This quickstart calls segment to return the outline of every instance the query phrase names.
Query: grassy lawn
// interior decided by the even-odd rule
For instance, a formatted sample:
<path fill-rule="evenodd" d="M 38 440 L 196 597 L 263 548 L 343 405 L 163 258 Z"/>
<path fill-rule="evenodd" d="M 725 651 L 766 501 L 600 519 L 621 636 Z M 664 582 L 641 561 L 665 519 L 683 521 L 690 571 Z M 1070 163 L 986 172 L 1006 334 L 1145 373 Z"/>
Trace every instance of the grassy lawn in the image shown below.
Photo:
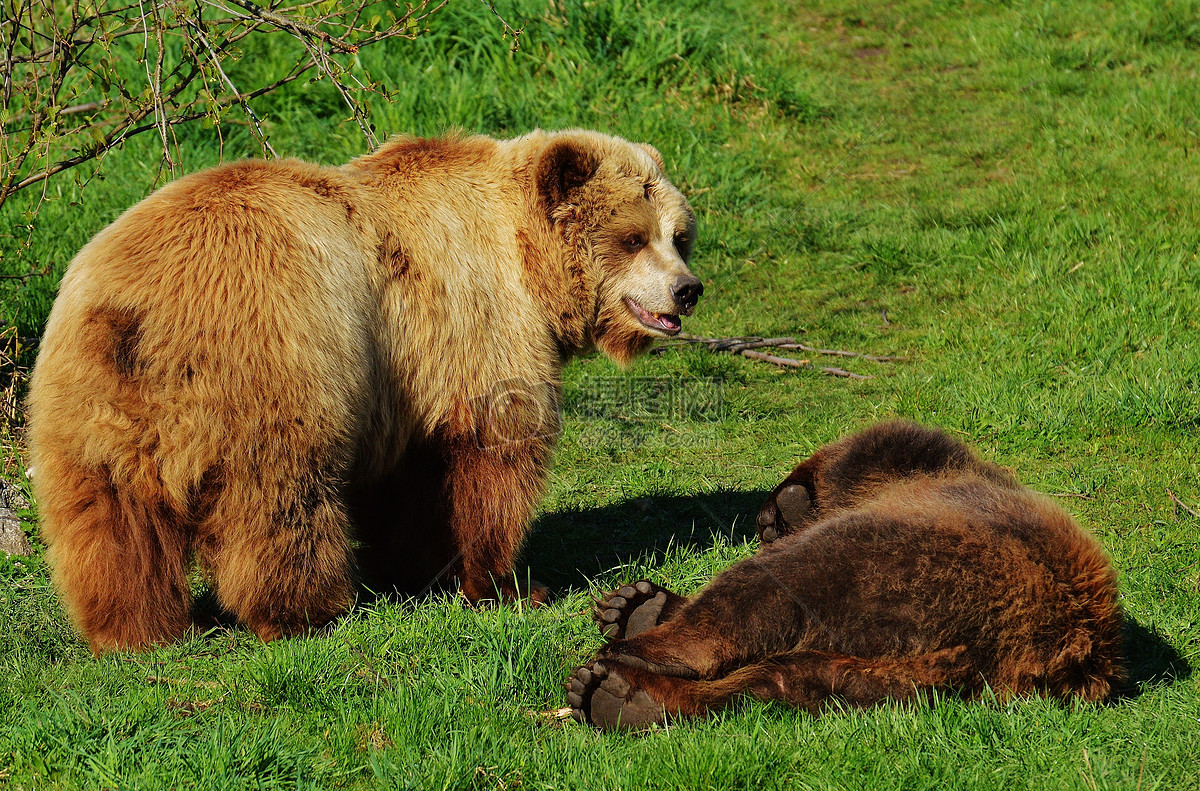
<path fill-rule="evenodd" d="M 263 645 L 243 630 L 217 630 L 150 654 L 93 659 L 68 626 L 40 557 L 0 559 L 0 787 L 17 788 L 975 788 L 1181 789 L 1200 786 L 1200 680 L 1200 521 L 1169 497 L 1200 509 L 1200 3 L 1189 0 L 1078 3 L 816 0 L 808 4 L 506 0 L 497 10 L 528 25 L 515 54 L 484 4 L 453 0 L 427 36 L 367 55 L 398 95 L 372 107 L 378 129 L 433 134 L 454 127 L 497 135 L 582 125 L 654 143 L 697 211 L 701 235 L 692 267 L 707 285 L 698 313 L 684 329 L 704 335 L 794 335 L 813 345 L 906 356 L 904 363 L 817 359 L 875 377 L 859 382 L 683 347 L 644 357 L 626 373 L 595 357 L 568 367 L 565 426 L 551 484 L 522 566 L 557 592 L 549 608 L 473 610 L 449 595 L 360 606 L 319 637 Z M 686 592 L 755 548 L 751 523 L 765 492 L 814 447 L 891 415 L 946 427 L 1060 502 L 1105 543 L 1119 571 L 1138 694 L 1110 705 L 1065 707 L 1040 700 L 835 713 L 818 718 L 763 704 L 642 736 L 606 735 L 546 715 L 566 704 L 561 681 L 602 642 L 586 614 L 590 591 L 643 575 Z M 70 176 L 56 181 L 29 237 L 21 199 L 0 212 L 0 272 L 48 271 L 46 276 L 0 280 L 0 329 L 25 341 L 18 357 L 27 366 L 65 264 L 90 236 L 151 190 L 158 162 L 149 136 L 112 155 L 83 192 Z M 317 82 L 256 104 L 279 152 L 336 164 L 364 147 L 329 85 Z M 213 129 L 180 130 L 188 170 L 213 165 L 223 155 Z M 23 485 L 18 424 L 5 426 L 4 476 Z M 653 390 L 704 391 L 705 408 L 665 409 Z M 587 397 L 616 378 L 631 394 L 597 415 Z M 226 129 L 225 159 L 256 152 L 245 127 Z"/>

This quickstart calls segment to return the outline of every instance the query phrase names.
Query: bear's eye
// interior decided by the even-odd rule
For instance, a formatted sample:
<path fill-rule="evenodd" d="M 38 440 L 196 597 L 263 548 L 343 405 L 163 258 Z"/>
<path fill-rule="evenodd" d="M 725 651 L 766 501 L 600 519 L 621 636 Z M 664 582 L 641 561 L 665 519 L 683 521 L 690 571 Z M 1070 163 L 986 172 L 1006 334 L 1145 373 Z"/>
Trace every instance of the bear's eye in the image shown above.
<path fill-rule="evenodd" d="M 689 235 L 685 232 L 681 232 L 674 235 L 673 240 L 673 244 L 682 257 L 687 258 L 691 248 L 691 241 Z"/>
<path fill-rule="evenodd" d="M 627 252 L 634 253 L 645 247 L 647 243 L 646 238 L 640 234 L 629 234 L 622 242 L 623 246 Z"/>

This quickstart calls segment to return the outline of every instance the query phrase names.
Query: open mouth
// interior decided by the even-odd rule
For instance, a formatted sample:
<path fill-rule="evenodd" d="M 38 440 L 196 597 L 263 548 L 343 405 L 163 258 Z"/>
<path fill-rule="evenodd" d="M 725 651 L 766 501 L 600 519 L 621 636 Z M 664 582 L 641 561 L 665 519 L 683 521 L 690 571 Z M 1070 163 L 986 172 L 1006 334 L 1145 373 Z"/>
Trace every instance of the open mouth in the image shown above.
<path fill-rule="evenodd" d="M 643 326 L 670 335 L 674 335 L 679 333 L 681 329 L 681 321 L 679 316 L 674 314 L 659 314 L 650 312 L 644 309 L 640 304 L 630 297 L 625 297 L 625 303 Z"/>

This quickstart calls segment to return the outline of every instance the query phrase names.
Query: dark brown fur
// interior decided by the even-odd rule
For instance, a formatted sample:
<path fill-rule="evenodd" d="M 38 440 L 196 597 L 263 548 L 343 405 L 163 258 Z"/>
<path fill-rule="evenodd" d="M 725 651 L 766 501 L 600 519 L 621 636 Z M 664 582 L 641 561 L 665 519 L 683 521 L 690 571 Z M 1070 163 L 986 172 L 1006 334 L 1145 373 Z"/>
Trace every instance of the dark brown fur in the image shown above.
<path fill-rule="evenodd" d="M 581 716 L 588 716 L 586 695 L 613 693 L 626 704 L 592 719 L 603 727 L 612 727 L 611 711 L 626 713 L 622 725 L 644 725 L 670 715 L 698 716 L 748 695 L 818 712 L 834 699 L 856 707 L 913 698 L 931 689 L 975 699 L 989 689 L 999 696 L 1035 694 L 1098 700 L 1108 697 L 1123 678 L 1122 623 L 1113 570 L 1100 546 L 1051 501 L 1024 488 L 1000 468 L 977 458 L 965 445 L 940 432 L 897 421 L 880 425 L 820 449 L 772 492 L 759 519 L 760 530 L 774 526 L 782 538 L 716 577 L 707 587 L 651 630 L 607 645 L 574 685 Z M 812 503 L 807 512 L 792 508 L 793 521 L 785 521 L 776 499 L 794 483 L 806 487 Z"/>

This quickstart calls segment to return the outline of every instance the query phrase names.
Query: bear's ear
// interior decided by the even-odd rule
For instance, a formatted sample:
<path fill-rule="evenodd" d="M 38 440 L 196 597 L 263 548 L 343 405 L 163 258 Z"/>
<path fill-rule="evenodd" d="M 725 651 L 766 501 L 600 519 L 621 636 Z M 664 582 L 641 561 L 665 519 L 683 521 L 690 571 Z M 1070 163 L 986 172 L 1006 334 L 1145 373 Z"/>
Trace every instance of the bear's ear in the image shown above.
<path fill-rule="evenodd" d="M 665 165 L 661 153 L 652 145 L 641 143 L 636 144 L 650 156 L 659 170 L 665 170 Z"/>
<path fill-rule="evenodd" d="M 577 139 L 564 138 L 554 141 L 542 154 L 536 167 L 536 181 L 538 192 L 545 202 L 549 213 L 560 205 L 570 202 L 571 194 L 594 176 L 599 165 L 599 159 L 596 153 Z"/>

